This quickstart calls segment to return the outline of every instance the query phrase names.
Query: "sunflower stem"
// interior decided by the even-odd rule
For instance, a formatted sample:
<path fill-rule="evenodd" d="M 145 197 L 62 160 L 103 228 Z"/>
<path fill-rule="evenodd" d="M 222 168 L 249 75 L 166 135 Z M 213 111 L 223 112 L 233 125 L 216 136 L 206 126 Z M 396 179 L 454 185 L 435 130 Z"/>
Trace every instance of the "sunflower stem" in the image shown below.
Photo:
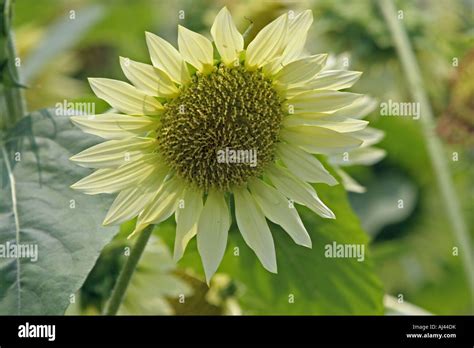
<path fill-rule="evenodd" d="M 104 311 L 104 315 L 116 315 L 122 302 L 131 279 L 139 261 L 144 251 L 153 229 L 153 225 L 150 225 L 141 232 L 131 250 L 131 252 L 118 278 L 107 306 Z"/>
<path fill-rule="evenodd" d="M 24 116 L 25 112 L 25 103 L 21 89 L 22 87 L 19 82 L 19 74 L 17 68 L 17 57 L 13 39 L 13 35 L 11 30 L 12 0 L 0 0 L 0 90 L 0 130 L 6 130 L 14 125 L 18 120 Z"/>
<path fill-rule="evenodd" d="M 438 185 L 440 190 L 448 217 L 452 227 L 452 231 L 461 255 L 471 296 L 471 304 L 474 309 L 474 277 L 473 262 L 470 237 L 467 231 L 467 227 L 461 211 L 459 200 L 455 191 L 453 182 L 442 144 L 435 131 L 435 123 L 432 110 L 423 83 L 418 63 L 406 32 L 400 19 L 397 19 L 397 12 L 392 0 L 381 0 L 377 1 L 384 18 L 390 31 L 410 89 L 413 99 L 420 103 L 421 108 L 424 112 L 421 118 L 421 126 Z"/>

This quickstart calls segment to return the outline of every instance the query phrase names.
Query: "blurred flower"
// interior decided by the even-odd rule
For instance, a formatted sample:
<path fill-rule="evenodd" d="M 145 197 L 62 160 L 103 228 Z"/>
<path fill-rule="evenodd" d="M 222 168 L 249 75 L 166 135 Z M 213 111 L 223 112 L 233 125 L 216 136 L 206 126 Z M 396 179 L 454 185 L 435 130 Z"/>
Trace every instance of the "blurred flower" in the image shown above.
<path fill-rule="evenodd" d="M 228 315 L 242 315 L 241 309 L 238 303 L 236 295 L 238 291 L 235 283 L 231 279 L 228 275 L 217 273 L 213 278 L 209 290 L 206 294 L 206 300 L 210 303 L 224 309 L 223 314 Z"/>
<path fill-rule="evenodd" d="M 334 214 L 319 198 L 311 183 L 337 184 L 336 180 L 313 154 L 330 156 L 358 148 L 372 142 L 373 133 L 365 130 L 368 122 L 352 117 L 354 111 L 346 108 L 361 99 L 362 95 L 338 91 L 351 87 L 360 77 L 360 72 L 325 69 L 327 54 L 303 55 L 307 32 L 313 20 L 311 11 L 282 15 L 261 30 L 244 50 L 244 37 L 237 30 L 225 6 L 217 15 L 211 30 L 217 52 L 213 49 L 212 41 L 179 25 L 178 38 L 179 53 L 171 44 L 151 33 L 145 34 L 153 66 L 121 58 L 121 66 L 126 76 L 135 86 L 119 81 L 97 78 L 89 79 L 94 92 L 122 114 L 112 113 L 89 117 L 74 117 L 73 122 L 86 132 L 109 139 L 70 158 L 80 165 L 98 170 L 72 186 L 86 194 L 119 193 L 105 219 L 103 224 L 118 224 L 138 216 L 134 233 L 141 232 L 147 225 L 160 223 L 175 213 L 177 225 L 174 258 L 180 259 L 189 240 L 197 234 L 197 243 L 208 283 L 220 264 L 226 248 L 228 232 L 231 224 L 230 200 L 233 196 L 237 225 L 244 239 L 268 271 L 276 273 L 277 267 L 273 238 L 265 218 L 281 226 L 299 245 L 311 247 L 311 240 L 292 202 L 304 205 L 324 218 L 335 218 Z"/>

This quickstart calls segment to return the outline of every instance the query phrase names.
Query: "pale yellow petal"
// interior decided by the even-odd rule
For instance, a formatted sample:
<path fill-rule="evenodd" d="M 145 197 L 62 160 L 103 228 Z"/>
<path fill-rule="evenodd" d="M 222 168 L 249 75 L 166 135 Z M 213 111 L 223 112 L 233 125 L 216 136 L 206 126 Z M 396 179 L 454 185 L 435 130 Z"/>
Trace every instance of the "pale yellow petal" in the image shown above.
<path fill-rule="evenodd" d="M 188 70 L 187 63 L 183 60 L 182 59 L 181 66 L 182 64 L 181 73 L 181 83 L 182 85 L 186 85 L 191 82 L 191 78 L 190 74 Z"/>
<path fill-rule="evenodd" d="M 196 235 L 200 216 L 203 206 L 203 191 L 191 188 L 185 188 L 183 196 L 182 206 L 178 205 L 175 216 L 176 220 L 176 234 L 174 248 L 174 260 L 177 262 L 182 256 L 189 241 Z"/>
<path fill-rule="evenodd" d="M 339 90 L 349 88 L 359 79 L 362 73 L 357 71 L 337 70 L 326 70 L 320 72 L 310 80 L 300 84 L 289 86 L 285 91 L 285 95 L 287 98 L 291 98 L 301 93 L 306 92 L 309 90 Z M 357 101 L 352 104 L 355 104 L 358 100 Z"/>
<path fill-rule="evenodd" d="M 178 202 L 181 197 L 184 186 L 182 182 L 175 176 L 170 179 L 164 180 L 160 188 L 155 194 L 150 203 L 138 217 L 137 225 L 150 224 L 157 224 L 169 218 L 176 210 Z"/>
<path fill-rule="evenodd" d="M 333 155 L 329 157 L 329 163 L 334 164 L 341 166 L 360 165 L 372 165 L 378 162 L 385 157 L 386 151 L 382 149 L 371 147 L 364 147 L 355 149 L 346 153 L 338 154 Z"/>
<path fill-rule="evenodd" d="M 326 128 L 311 126 L 301 126 L 299 127 L 287 127 L 281 130 L 280 134 L 283 139 L 290 143 L 298 146 L 311 153 L 320 153 L 324 154 L 342 152 L 359 147 L 363 141 L 351 135 L 336 132 Z"/>
<path fill-rule="evenodd" d="M 136 185 L 147 178 L 155 169 L 158 158 L 156 155 L 146 155 L 146 156 L 117 168 L 105 168 L 96 170 L 95 172 L 75 183 L 70 187 L 87 194 L 114 193 L 133 186 Z"/>
<path fill-rule="evenodd" d="M 214 40 L 214 42 L 224 64 L 228 66 L 233 66 L 236 61 L 239 57 L 240 52 L 244 49 L 244 41 L 243 37 L 237 29 L 227 8 L 223 7 L 216 17 L 211 29 L 211 34 Z"/>
<path fill-rule="evenodd" d="M 161 184 L 169 169 L 163 166 L 159 168 L 143 182 L 137 185 L 120 192 L 114 201 L 107 214 L 103 222 L 104 225 L 116 224 L 120 224 L 130 220 L 137 216 L 144 208 L 145 206 L 149 204 L 152 198 L 161 185 Z"/>
<path fill-rule="evenodd" d="M 277 153 L 291 173 L 301 180 L 314 183 L 325 183 L 331 185 L 337 184 L 337 180 L 327 171 L 316 157 L 306 152 L 291 144 L 279 143 L 277 147 Z"/>
<path fill-rule="evenodd" d="M 122 81 L 102 78 L 88 78 L 89 82 L 95 94 L 100 98 L 104 100 L 114 108 L 126 114 L 133 115 L 157 115 L 161 113 L 163 109 L 163 107 L 157 99 L 149 95 L 129 84 Z"/>
<path fill-rule="evenodd" d="M 189 73 L 180 54 L 170 43 L 158 36 L 149 32 L 146 32 L 146 40 L 153 66 L 163 71 L 176 83 L 183 84 L 189 81 Z"/>
<path fill-rule="evenodd" d="M 265 63 L 262 68 L 262 71 L 266 77 L 272 78 L 275 75 L 284 67 L 282 64 L 282 56 L 278 56 L 274 58 Z M 289 88 L 285 85 L 281 86 L 277 84 L 276 85 L 276 86 L 282 95 L 286 95 L 286 93 L 285 93 L 288 89 Z"/>
<path fill-rule="evenodd" d="M 252 196 L 262 210 L 265 216 L 270 220 L 283 228 L 297 244 L 311 248 L 312 245 L 310 237 L 303 224 L 295 207 L 289 202 L 287 198 L 271 186 L 258 179 L 253 179 L 249 181 L 249 186 Z"/>
<path fill-rule="evenodd" d="M 384 138 L 385 134 L 382 130 L 377 129 L 370 127 L 366 127 L 365 129 L 355 132 L 351 133 L 354 137 L 361 140 L 362 142 L 361 147 L 367 147 L 375 144 L 379 142 Z"/>
<path fill-rule="evenodd" d="M 182 26 L 178 26 L 178 45 L 180 53 L 184 60 L 194 66 L 199 72 L 208 72 L 212 71 L 213 63 L 213 49 L 211 41 L 202 35 L 186 28 Z"/>
<path fill-rule="evenodd" d="M 327 58 L 327 54 L 320 54 L 302 58 L 294 61 L 286 65 L 275 75 L 274 79 L 280 83 L 285 85 L 296 84 L 300 84 L 305 82 L 309 80 L 315 76 L 324 66 Z"/>
<path fill-rule="evenodd" d="M 304 92 L 297 95 L 285 102 L 284 107 L 291 114 L 291 112 L 308 114 L 325 112 L 332 113 L 351 104 L 361 97 L 363 95 L 346 92 L 319 90 L 309 90 L 311 91 Z"/>
<path fill-rule="evenodd" d="M 151 65 L 145 64 L 131 60 L 128 58 L 120 57 L 120 63 L 125 76 L 139 89 L 152 96 L 169 97 L 174 97 L 179 94 L 179 90 L 168 75 L 163 71 L 154 67 Z"/>
<path fill-rule="evenodd" d="M 235 212 L 237 223 L 239 230 L 248 246 L 254 251 L 265 269 L 273 273 L 277 273 L 277 267 L 275 249 L 273 238 L 262 211 L 246 188 L 237 188 L 233 190 L 235 205 Z"/>
<path fill-rule="evenodd" d="M 284 49 L 281 55 L 275 57 L 263 65 L 263 71 L 266 76 L 272 76 L 278 73 L 283 67 L 296 60 L 302 57 L 305 43 L 306 41 L 308 29 L 309 29 L 313 20 L 312 12 L 308 10 L 299 14 L 293 18 L 288 18 L 288 32 L 286 38 L 286 40 L 283 45 Z"/>
<path fill-rule="evenodd" d="M 358 131 L 363 129 L 367 126 L 369 122 L 362 120 L 347 118 L 343 118 L 331 115 L 313 117 L 312 115 L 299 114 L 295 114 L 284 118 L 283 124 L 288 127 L 303 126 L 316 126 L 325 128 L 333 130 L 342 133 L 346 133 Z"/>
<path fill-rule="evenodd" d="M 265 64 L 283 53 L 287 40 L 288 22 L 288 18 L 287 14 L 282 15 L 266 26 L 261 30 L 247 47 L 245 64 L 248 69 L 255 69 L 261 67 Z"/>
<path fill-rule="evenodd" d="M 76 116 L 70 117 L 71 121 L 86 133 L 92 134 L 107 139 L 123 139 L 143 134 L 156 128 L 158 120 L 155 118 L 143 116 L 133 116 L 118 114 L 99 114 L 101 115 L 83 116 Z"/>
<path fill-rule="evenodd" d="M 275 187 L 279 191 L 288 198 L 292 199 L 296 203 L 304 205 L 322 217 L 327 218 L 335 218 L 334 214 L 319 198 L 316 192 L 312 186 L 292 175 L 287 169 L 275 165 L 271 165 L 266 172 L 266 173 Z"/>
<path fill-rule="evenodd" d="M 337 173 L 340 177 L 343 185 L 346 190 L 351 192 L 358 193 L 362 193 L 366 192 L 366 188 L 360 184 L 354 179 L 346 172 L 341 169 L 337 167 L 335 167 L 335 169 Z"/>
<path fill-rule="evenodd" d="M 374 111 L 377 106 L 377 101 L 370 97 L 365 95 L 357 100 L 353 103 L 335 112 L 333 116 L 347 117 L 360 119 L 366 116 L 373 111 Z"/>
<path fill-rule="evenodd" d="M 127 139 L 116 140 L 112 140 L 101 143 L 91 147 L 71 157 L 70 159 L 78 164 L 78 165 L 91 168 L 112 168 L 121 166 L 139 159 L 140 158 L 149 153 L 156 147 L 156 139 L 152 138 L 125 138 Z"/>
<path fill-rule="evenodd" d="M 363 72 L 354 71 L 340 70 L 327 70 L 321 72 L 310 81 L 307 82 L 308 88 L 314 89 L 337 90 L 349 88 L 353 86 L 359 79 Z"/>
<path fill-rule="evenodd" d="M 197 242 L 198 250 L 202 260 L 207 283 L 209 284 L 210 280 L 216 271 L 224 255 L 227 243 L 228 232 L 231 224 L 229 209 L 225 200 L 223 193 L 211 190 L 208 195 L 199 219 L 197 235 Z"/>
<path fill-rule="evenodd" d="M 288 34 L 288 38 L 286 46 L 282 55 L 282 64 L 285 65 L 295 60 L 300 57 L 303 51 L 306 42 L 308 31 L 313 21 L 313 16 L 311 10 L 307 10 L 300 13 L 294 18 L 289 18 Z"/>

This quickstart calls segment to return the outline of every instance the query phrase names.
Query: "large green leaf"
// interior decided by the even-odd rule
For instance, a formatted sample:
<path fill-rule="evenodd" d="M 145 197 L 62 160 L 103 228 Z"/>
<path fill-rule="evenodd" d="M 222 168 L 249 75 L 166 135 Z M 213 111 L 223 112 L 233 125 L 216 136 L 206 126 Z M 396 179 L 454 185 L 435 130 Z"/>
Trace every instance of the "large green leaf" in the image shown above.
<path fill-rule="evenodd" d="M 303 314 L 310 315 L 383 314 L 383 290 L 379 281 L 374 272 L 373 266 L 367 251 L 368 238 L 361 228 L 358 220 L 348 202 L 346 194 L 342 186 L 331 187 L 317 185 L 318 193 L 338 217 L 334 220 L 322 219 L 305 208 L 299 209 L 312 240 L 314 248 L 310 249 L 296 245 L 279 226 L 271 225 L 277 252 L 278 274 L 271 274 L 262 267 L 254 254 L 245 243 L 234 225 L 229 236 L 229 242 L 223 262 L 217 272 L 227 272 L 241 287 L 240 303 L 247 313 L 264 314 Z M 363 244 L 365 248 L 365 259 L 361 263 L 354 258 L 325 258 L 325 246 L 334 242 L 341 244 Z M 202 274 L 201 264 L 193 240 L 181 262 L 181 267 L 190 267 Z M 171 244 L 174 231 L 171 223 L 162 226 L 162 233 Z M 238 246 L 238 257 L 235 253 Z"/>
<path fill-rule="evenodd" d="M 29 141 L 34 140 L 35 146 L 25 146 L 21 151 L 21 161 L 17 162 L 10 174 L 15 178 L 14 186 L 9 180 L 0 190 L 0 245 L 27 245 L 38 246 L 38 256 L 36 262 L 29 258 L 0 258 L 0 314 L 62 314 L 69 304 L 70 296 L 77 291 L 94 265 L 101 250 L 111 239 L 117 229 L 101 227 L 102 218 L 111 200 L 106 196 L 86 196 L 75 192 L 68 187 L 77 180 L 87 174 L 88 170 L 79 167 L 69 161 L 71 155 L 98 142 L 95 137 L 88 136 L 74 128 L 67 117 L 57 117 L 46 111 L 33 114 L 22 120 L 23 124 L 31 123 L 31 128 L 24 127 L 20 133 L 30 132 Z M 7 167 L 2 164 L 1 170 L 6 171 Z M 0 158 L 0 163 L 4 164 L 5 158 Z M 9 156 L 9 162 L 14 162 L 13 157 Z M 16 209 L 12 198 L 16 200 Z"/>

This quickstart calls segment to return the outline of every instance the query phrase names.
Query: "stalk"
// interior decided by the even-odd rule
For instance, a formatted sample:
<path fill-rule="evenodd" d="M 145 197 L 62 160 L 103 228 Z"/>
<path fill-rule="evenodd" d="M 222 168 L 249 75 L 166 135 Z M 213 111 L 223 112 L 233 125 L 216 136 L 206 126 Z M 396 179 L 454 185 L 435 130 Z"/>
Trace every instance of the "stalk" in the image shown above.
<path fill-rule="evenodd" d="M 24 116 L 26 110 L 23 95 L 19 81 L 19 73 L 17 69 L 16 62 L 17 57 L 11 28 L 12 6 L 12 0 L 0 0 L 0 90 L 0 130 L 6 130 L 12 127 L 18 120 Z"/>
<path fill-rule="evenodd" d="M 142 255 L 153 230 L 153 225 L 149 225 L 146 229 L 141 232 L 132 248 L 131 252 L 118 278 L 107 306 L 104 312 L 105 315 L 116 315 L 121 304 L 131 279 L 138 263 Z"/>

